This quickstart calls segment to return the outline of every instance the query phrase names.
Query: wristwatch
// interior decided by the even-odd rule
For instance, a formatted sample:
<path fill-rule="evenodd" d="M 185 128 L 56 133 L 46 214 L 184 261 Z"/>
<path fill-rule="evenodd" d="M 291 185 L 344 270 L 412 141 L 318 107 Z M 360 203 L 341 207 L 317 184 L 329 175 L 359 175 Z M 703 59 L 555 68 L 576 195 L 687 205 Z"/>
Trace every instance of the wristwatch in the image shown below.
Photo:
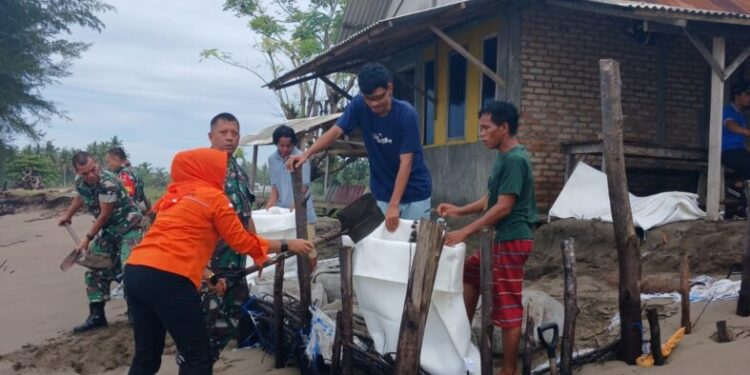
<path fill-rule="evenodd" d="M 286 252 L 290 249 L 289 248 L 287 241 L 283 239 L 281 239 L 280 242 L 280 252 Z"/>

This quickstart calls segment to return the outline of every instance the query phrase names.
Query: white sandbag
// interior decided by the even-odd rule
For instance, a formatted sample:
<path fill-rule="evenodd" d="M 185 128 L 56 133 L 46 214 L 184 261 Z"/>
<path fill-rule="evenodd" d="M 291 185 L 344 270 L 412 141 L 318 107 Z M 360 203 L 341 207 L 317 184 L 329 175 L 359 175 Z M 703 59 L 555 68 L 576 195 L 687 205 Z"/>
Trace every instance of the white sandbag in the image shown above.
<path fill-rule="evenodd" d="M 296 225 L 294 213 L 287 209 L 279 207 L 271 207 L 270 209 L 256 210 L 252 211 L 252 217 L 258 234 L 268 239 L 296 239 Z M 289 257 L 285 262 L 285 279 L 296 277 L 296 270 L 297 268 L 296 257 Z M 275 265 L 264 268 L 262 278 L 272 277 L 275 269 Z M 256 285 L 257 272 L 246 277 L 246 279 L 249 285 Z M 252 258 L 248 256 L 246 263 L 251 266 L 254 262 Z"/>
<path fill-rule="evenodd" d="M 401 219 L 398 229 L 393 233 L 388 232 L 383 223 L 368 237 L 356 244 L 353 256 L 353 286 L 360 308 L 376 350 L 382 354 L 396 352 L 400 325 L 409 273 L 416 245 L 408 242 L 413 221 Z M 461 244 L 454 247 L 444 247 L 439 262 L 433 294 L 427 320 L 420 361 L 421 368 L 434 375 L 449 374 L 478 374 L 480 370 L 479 352 L 471 341 L 470 327 L 463 300 L 462 276 L 466 245 Z"/>
<path fill-rule="evenodd" d="M 606 174 L 582 162 L 579 162 L 549 211 L 549 218 L 573 218 L 585 220 L 597 219 L 607 222 L 612 222 L 611 212 Z M 707 214 L 699 208 L 696 194 L 683 192 L 665 192 L 644 197 L 639 197 L 629 193 L 629 198 L 635 225 L 645 230 L 658 226 L 674 222 L 701 219 Z"/>

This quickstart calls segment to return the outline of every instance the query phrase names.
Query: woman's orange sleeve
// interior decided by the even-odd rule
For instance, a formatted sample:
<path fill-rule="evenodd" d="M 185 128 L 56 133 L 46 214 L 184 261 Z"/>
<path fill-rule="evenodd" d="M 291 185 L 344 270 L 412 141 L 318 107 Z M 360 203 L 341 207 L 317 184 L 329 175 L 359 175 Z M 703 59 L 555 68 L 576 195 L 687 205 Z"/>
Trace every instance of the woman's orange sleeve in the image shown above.
<path fill-rule="evenodd" d="M 268 240 L 253 233 L 246 231 L 227 198 L 222 194 L 215 199 L 212 205 L 213 211 L 213 223 L 222 239 L 234 250 L 239 253 L 251 256 L 256 264 L 261 265 L 268 259 L 267 253 L 269 248 Z"/>

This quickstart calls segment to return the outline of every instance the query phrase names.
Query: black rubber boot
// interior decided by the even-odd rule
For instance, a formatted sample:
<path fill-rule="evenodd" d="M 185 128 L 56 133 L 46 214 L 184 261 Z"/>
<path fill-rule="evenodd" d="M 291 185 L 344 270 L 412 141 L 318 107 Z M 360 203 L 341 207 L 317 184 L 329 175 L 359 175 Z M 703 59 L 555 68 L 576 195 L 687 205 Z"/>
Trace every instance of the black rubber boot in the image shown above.
<path fill-rule="evenodd" d="M 90 314 L 84 323 L 78 326 L 74 327 L 73 332 L 76 333 L 80 333 L 88 331 L 94 329 L 98 328 L 107 327 L 108 324 L 105 315 L 104 306 L 104 302 L 97 302 L 95 303 L 90 303 L 89 306 L 90 310 Z"/>

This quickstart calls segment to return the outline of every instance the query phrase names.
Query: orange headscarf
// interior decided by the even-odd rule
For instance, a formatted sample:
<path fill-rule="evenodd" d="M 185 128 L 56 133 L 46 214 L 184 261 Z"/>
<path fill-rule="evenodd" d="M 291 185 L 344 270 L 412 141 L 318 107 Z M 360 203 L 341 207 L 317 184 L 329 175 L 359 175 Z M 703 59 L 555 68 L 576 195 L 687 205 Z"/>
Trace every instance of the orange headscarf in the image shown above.
<path fill-rule="evenodd" d="M 227 153 L 209 148 L 200 148 L 176 153 L 171 168 L 171 182 L 168 186 L 165 193 L 152 207 L 152 211 L 156 212 L 169 208 L 185 196 L 190 194 L 199 188 L 208 187 L 223 191 L 227 167 Z"/>

